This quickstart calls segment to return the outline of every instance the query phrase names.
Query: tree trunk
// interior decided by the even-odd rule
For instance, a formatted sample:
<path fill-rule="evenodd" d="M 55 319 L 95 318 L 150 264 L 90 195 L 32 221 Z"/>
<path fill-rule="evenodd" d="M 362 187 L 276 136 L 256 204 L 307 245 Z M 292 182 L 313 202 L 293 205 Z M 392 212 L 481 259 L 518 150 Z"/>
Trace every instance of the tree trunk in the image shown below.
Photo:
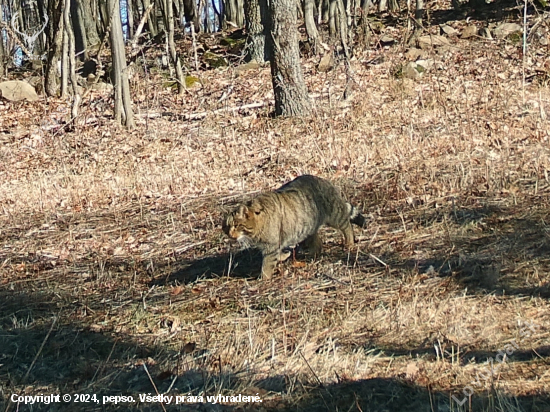
<path fill-rule="evenodd" d="M 244 23 L 244 9 L 243 0 L 225 0 L 224 5 L 225 5 L 224 9 L 225 13 L 225 21 L 234 23 L 238 27 L 243 27 Z"/>
<path fill-rule="evenodd" d="M 423 23 L 424 4 L 423 0 L 416 0 L 415 16 L 415 20 L 416 26 L 420 31 L 422 29 Z"/>
<path fill-rule="evenodd" d="M 294 0 L 271 0 L 269 5 L 270 15 L 269 29 L 270 34 L 268 38 L 271 51 L 271 71 L 275 102 L 275 115 L 296 116 L 308 115 L 311 110 L 311 104 L 303 78 L 300 62 L 297 23 L 297 9 Z"/>
<path fill-rule="evenodd" d="M 303 5 L 304 9 L 304 20 L 309 43 L 311 47 L 313 54 L 317 55 L 319 52 L 318 48 L 319 34 L 315 21 L 315 15 L 314 17 L 315 8 L 315 4 L 314 0 L 305 0 Z"/>
<path fill-rule="evenodd" d="M 126 5 L 127 3 L 127 14 L 128 34 L 128 39 L 132 39 L 134 36 L 134 13 L 133 4 L 132 0 L 127 0 Z"/>
<path fill-rule="evenodd" d="M 64 30 L 66 33 L 66 37 L 68 41 L 68 53 L 69 67 L 65 67 L 65 70 L 68 69 L 68 73 L 71 81 L 73 93 L 73 103 L 71 113 L 71 118 L 75 120 L 78 115 L 78 109 L 80 104 L 81 98 L 78 92 L 78 86 L 76 76 L 75 42 L 74 34 L 71 22 L 70 13 L 71 0 L 65 0 L 63 21 L 64 23 Z"/>
<path fill-rule="evenodd" d="M 119 0 L 107 0 L 107 6 L 111 23 L 110 37 L 113 66 L 112 70 L 115 87 L 115 108 L 114 115 L 117 122 L 121 124 L 124 122 L 128 129 L 133 129 L 135 126 L 133 115 L 127 70 L 120 11 Z"/>
<path fill-rule="evenodd" d="M 178 94 L 181 95 L 185 92 L 185 81 L 179 57 L 176 51 L 174 40 L 174 27 L 173 4 L 172 5 L 173 0 L 165 0 L 165 24 L 167 28 L 167 38 L 168 46 L 172 63 L 175 70 L 178 84 Z"/>
<path fill-rule="evenodd" d="M 218 20 L 218 30 L 221 30 L 224 24 L 224 22 L 223 1 L 220 1 L 217 6 L 217 0 L 212 0 L 212 3 L 211 3 Z M 219 10 L 218 8 L 219 5 Z"/>
<path fill-rule="evenodd" d="M 157 36 L 158 32 L 158 30 L 156 18 L 156 5 L 153 5 L 153 10 L 149 13 L 148 18 L 148 30 L 150 34 L 151 38 L 153 38 Z M 150 0 L 143 0 L 143 6 L 144 10 L 148 10 L 151 4 Z"/>
<path fill-rule="evenodd" d="M 4 30 L 0 30 L 0 76 L 3 77 L 7 71 L 6 64 L 8 60 L 8 58 L 5 47 L 4 46 Z"/>
<path fill-rule="evenodd" d="M 47 29 L 48 47 L 48 53 L 45 77 L 45 91 L 48 96 L 57 96 L 58 92 L 58 63 L 61 56 L 63 35 L 63 16 L 62 12 L 63 8 L 63 0 L 49 0 L 48 5 L 48 10 L 49 20 Z"/>
<path fill-rule="evenodd" d="M 344 55 L 348 60 L 350 57 L 348 47 L 348 38 L 350 33 L 348 27 L 346 15 L 346 11 L 342 0 L 337 0 L 337 6 L 338 22 L 340 37 L 341 44 L 344 51 Z"/>
<path fill-rule="evenodd" d="M 246 44 L 247 56 L 246 54 L 247 61 L 255 60 L 261 64 L 270 59 L 269 50 L 266 44 L 265 35 L 266 30 L 265 29 L 268 25 L 268 9 L 267 0 L 245 0 L 244 7 L 247 35 L 248 33 Z"/>
<path fill-rule="evenodd" d="M 75 45 L 77 53 L 84 52 L 84 60 L 89 60 L 88 49 L 88 42 L 86 34 L 85 23 L 84 17 L 81 12 L 80 0 L 71 0 L 69 5 L 73 11 L 71 14 L 72 19 L 73 35 L 75 39 Z"/>
<path fill-rule="evenodd" d="M 190 23 L 193 22 L 196 29 L 199 30 L 200 26 L 200 22 L 199 17 L 197 11 L 197 5 L 195 1 L 193 0 L 183 0 L 184 11 L 184 15 L 186 20 L 186 22 Z"/>
<path fill-rule="evenodd" d="M 388 10 L 391 12 L 397 12 L 400 10 L 399 5 L 397 0 L 388 0 Z"/>
<path fill-rule="evenodd" d="M 337 4 L 337 0 L 330 0 L 329 5 L 329 15 L 328 19 L 329 25 L 329 33 L 330 37 L 335 38 L 338 32 L 338 26 L 337 11 L 338 7 Z"/>
<path fill-rule="evenodd" d="M 60 97 L 64 98 L 68 95 L 69 61 L 69 42 L 67 30 L 63 30 L 62 48 L 61 65 L 61 78 Z"/>
<path fill-rule="evenodd" d="M 107 11 L 107 0 L 98 0 L 96 4 L 96 12 L 99 17 L 95 20 L 96 24 L 97 31 L 101 39 L 105 35 L 105 31 L 109 26 L 109 17 Z"/>

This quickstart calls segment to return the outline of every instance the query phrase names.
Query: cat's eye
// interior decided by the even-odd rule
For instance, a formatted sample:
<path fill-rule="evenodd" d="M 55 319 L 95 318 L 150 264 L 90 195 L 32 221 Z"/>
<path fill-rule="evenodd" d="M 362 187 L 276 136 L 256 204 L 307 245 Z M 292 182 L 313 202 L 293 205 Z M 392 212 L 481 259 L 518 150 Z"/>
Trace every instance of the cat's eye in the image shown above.
<path fill-rule="evenodd" d="M 255 214 L 258 215 L 262 212 L 260 211 L 255 211 Z"/>

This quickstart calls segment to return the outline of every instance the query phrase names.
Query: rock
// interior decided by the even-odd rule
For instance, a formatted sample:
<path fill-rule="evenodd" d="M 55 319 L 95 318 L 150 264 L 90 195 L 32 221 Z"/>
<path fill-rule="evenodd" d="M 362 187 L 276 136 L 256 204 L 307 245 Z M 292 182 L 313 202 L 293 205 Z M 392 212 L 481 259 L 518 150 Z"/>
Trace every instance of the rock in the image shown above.
<path fill-rule="evenodd" d="M 32 102 L 39 100 L 39 97 L 36 92 L 33 86 L 26 82 L 17 80 L 11 81 L 0 82 L 0 95 L 4 98 L 10 101 L 17 101 L 26 100 Z"/>
<path fill-rule="evenodd" d="M 318 71 L 321 72 L 327 72 L 333 69 L 335 64 L 333 52 L 328 52 L 323 55 L 323 56 L 318 66 Z"/>
<path fill-rule="evenodd" d="M 98 82 L 90 83 L 89 88 L 92 90 L 100 92 L 106 92 L 111 93 L 113 90 L 113 85 L 110 85 L 112 84 L 100 81 Z"/>
<path fill-rule="evenodd" d="M 255 59 L 251 60 L 251 61 L 241 65 L 237 66 L 236 71 L 236 73 L 240 75 L 247 71 L 256 69 L 260 68 L 260 65 Z"/>
<path fill-rule="evenodd" d="M 391 45 L 395 43 L 395 39 L 392 38 L 392 37 L 385 35 L 380 38 L 380 42 L 382 45 L 383 46 L 387 46 Z"/>
<path fill-rule="evenodd" d="M 185 84 L 186 88 L 191 88 L 197 85 L 200 85 L 200 80 L 198 77 L 189 75 L 185 77 Z"/>
<path fill-rule="evenodd" d="M 461 36 L 462 39 L 466 39 L 477 36 L 478 32 L 478 30 L 476 26 L 474 25 L 467 25 L 463 30 Z"/>
<path fill-rule="evenodd" d="M 446 35 L 450 37 L 457 36 L 459 32 L 457 30 L 450 26 L 446 25 L 444 25 L 440 26 L 441 35 Z"/>
<path fill-rule="evenodd" d="M 417 39 L 418 44 L 420 48 L 425 49 L 432 47 L 445 46 L 450 46 L 451 43 L 450 43 L 448 39 L 442 36 L 438 35 L 425 35 L 427 36 L 422 36 Z"/>
<path fill-rule="evenodd" d="M 210 67 L 215 68 L 225 67 L 229 65 L 226 59 L 222 56 L 214 53 L 210 51 L 206 51 L 203 56 L 203 59 Z"/>
<path fill-rule="evenodd" d="M 522 28 L 519 24 L 515 23 L 502 23 L 495 28 L 493 32 L 495 36 L 496 37 L 500 39 L 504 38 L 513 33 L 522 33 Z"/>
<path fill-rule="evenodd" d="M 370 28 L 373 32 L 378 34 L 382 32 L 385 27 L 383 23 L 381 21 L 377 20 L 369 22 L 369 26 Z"/>
<path fill-rule="evenodd" d="M 428 70 L 433 66 L 434 62 L 434 60 L 432 59 L 420 59 L 422 60 L 418 60 L 415 62 L 417 66 L 417 72 L 419 68 L 419 67 L 423 68 L 423 71 L 427 71 Z"/>
<path fill-rule="evenodd" d="M 418 68 L 419 66 L 414 62 L 409 62 L 402 70 L 403 77 L 404 77 L 415 80 L 420 78 L 424 70 L 422 68 L 419 72 Z"/>
<path fill-rule="evenodd" d="M 417 61 L 420 58 L 424 58 L 428 55 L 426 51 L 416 48 L 411 48 L 405 53 L 405 57 L 409 60 Z"/>
<path fill-rule="evenodd" d="M 492 37 L 491 32 L 488 28 L 483 28 L 479 30 L 479 35 L 482 37 L 489 39 L 493 39 L 493 35 Z"/>

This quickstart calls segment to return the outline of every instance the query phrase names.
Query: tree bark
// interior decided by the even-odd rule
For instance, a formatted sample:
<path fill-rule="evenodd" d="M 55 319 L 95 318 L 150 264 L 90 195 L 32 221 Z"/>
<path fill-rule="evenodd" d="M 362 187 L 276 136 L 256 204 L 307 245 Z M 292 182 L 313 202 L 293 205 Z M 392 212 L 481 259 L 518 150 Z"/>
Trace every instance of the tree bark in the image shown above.
<path fill-rule="evenodd" d="M 263 63 L 271 58 L 270 57 L 269 50 L 266 44 L 265 34 L 266 30 L 265 29 L 268 25 L 268 9 L 267 0 L 245 0 L 244 5 L 244 11 L 245 15 L 247 36 L 246 44 L 247 56 L 246 54 L 247 61 L 255 60 L 259 63 Z"/>
<path fill-rule="evenodd" d="M 48 47 L 48 53 L 45 77 L 45 91 L 48 96 L 57 96 L 58 92 L 58 62 L 61 56 L 63 35 L 63 16 L 62 12 L 63 8 L 63 0 L 49 0 L 47 9 L 48 9 L 49 20 L 47 29 Z"/>
<path fill-rule="evenodd" d="M 115 86 L 115 108 L 114 115 L 117 122 L 121 124 L 124 122 L 128 129 L 133 129 L 135 125 L 133 114 L 128 77 L 125 52 L 120 14 L 120 7 L 119 0 L 107 0 L 107 7 L 111 22 L 110 36 L 113 65 L 112 69 Z"/>
<path fill-rule="evenodd" d="M 269 28 L 270 34 L 268 38 L 271 51 L 271 71 L 275 102 L 275 115 L 298 116 L 308 115 L 311 110 L 311 104 L 304 81 L 300 61 L 297 25 L 297 9 L 294 0 L 271 0 L 269 5 L 270 15 Z"/>

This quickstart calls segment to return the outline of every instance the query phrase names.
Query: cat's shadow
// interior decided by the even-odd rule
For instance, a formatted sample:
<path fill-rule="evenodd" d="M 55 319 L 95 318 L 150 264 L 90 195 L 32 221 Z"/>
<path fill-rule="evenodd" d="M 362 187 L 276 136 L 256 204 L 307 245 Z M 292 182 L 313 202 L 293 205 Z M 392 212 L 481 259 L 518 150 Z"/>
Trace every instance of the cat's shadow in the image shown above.
<path fill-rule="evenodd" d="M 206 257 L 196 260 L 182 261 L 176 270 L 164 277 L 155 279 L 153 284 L 162 285 L 175 282 L 182 284 L 187 284 L 192 283 L 199 279 L 223 277 L 248 278 L 257 278 L 260 276 L 262 261 L 262 255 L 260 251 L 256 249 L 246 249 L 233 253 L 225 253 Z"/>

